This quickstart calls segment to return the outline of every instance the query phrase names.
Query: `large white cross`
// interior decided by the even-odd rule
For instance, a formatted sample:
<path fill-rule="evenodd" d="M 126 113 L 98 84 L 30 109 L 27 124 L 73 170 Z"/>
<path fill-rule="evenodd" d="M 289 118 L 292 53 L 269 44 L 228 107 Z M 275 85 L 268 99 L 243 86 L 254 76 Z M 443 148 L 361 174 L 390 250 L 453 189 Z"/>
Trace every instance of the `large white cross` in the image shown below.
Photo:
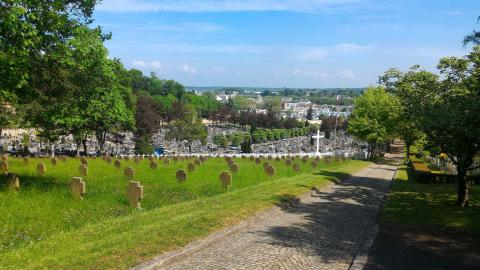
<path fill-rule="evenodd" d="M 323 131 L 321 135 L 319 130 L 317 130 L 317 135 L 311 137 L 315 139 L 316 139 L 316 155 L 320 154 L 319 153 L 319 141 L 320 139 L 325 137 L 324 132 L 323 134 Z"/>

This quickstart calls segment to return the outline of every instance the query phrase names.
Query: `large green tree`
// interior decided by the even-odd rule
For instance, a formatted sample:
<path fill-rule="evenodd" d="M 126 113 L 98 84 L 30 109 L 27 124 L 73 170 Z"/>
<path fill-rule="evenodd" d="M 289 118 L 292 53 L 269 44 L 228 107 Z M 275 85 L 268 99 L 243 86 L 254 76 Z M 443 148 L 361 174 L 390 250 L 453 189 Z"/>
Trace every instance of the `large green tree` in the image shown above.
<path fill-rule="evenodd" d="M 427 135 L 428 141 L 432 144 L 440 147 L 441 151 L 447 155 L 456 167 L 458 191 L 457 204 L 463 207 L 469 205 L 468 193 L 470 184 L 467 180 L 466 175 L 468 171 L 479 167 L 474 164 L 474 157 L 479 154 L 480 147 L 480 46 L 473 48 L 472 52 L 464 58 L 449 57 L 441 59 L 438 67 L 441 77 L 420 69 L 416 66 L 405 73 L 399 73 L 388 80 L 394 82 L 398 92 L 403 92 L 402 97 L 404 103 L 412 107 L 413 116 L 417 119 L 419 128 Z"/>
<path fill-rule="evenodd" d="M 190 154 L 192 150 L 192 143 L 199 140 L 202 144 L 206 143 L 207 136 L 208 134 L 206 128 L 202 123 L 201 119 L 198 118 L 194 109 L 190 107 L 186 107 L 183 112 L 182 117 L 174 121 L 169 125 L 168 130 L 164 139 L 171 140 L 175 139 L 178 143 L 187 142 Z"/>
<path fill-rule="evenodd" d="M 400 107 L 398 101 L 390 94 L 386 92 L 384 88 L 380 87 L 369 87 L 362 96 L 356 98 L 354 104 L 354 108 L 348 122 L 348 132 L 359 139 L 368 142 L 368 154 L 367 158 L 371 159 L 376 156 L 378 148 L 385 143 L 390 141 L 394 137 L 396 128 L 396 123 L 399 116 Z"/>

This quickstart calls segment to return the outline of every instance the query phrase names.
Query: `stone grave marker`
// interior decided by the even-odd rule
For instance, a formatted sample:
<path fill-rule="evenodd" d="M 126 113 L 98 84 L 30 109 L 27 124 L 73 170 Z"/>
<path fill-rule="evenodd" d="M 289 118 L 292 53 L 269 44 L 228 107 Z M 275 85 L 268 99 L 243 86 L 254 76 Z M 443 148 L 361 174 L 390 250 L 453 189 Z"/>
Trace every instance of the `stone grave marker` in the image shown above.
<path fill-rule="evenodd" d="M 37 167 L 37 171 L 40 175 L 44 176 L 46 172 L 46 168 L 45 164 L 41 162 L 42 163 L 38 163 Z"/>
<path fill-rule="evenodd" d="M 57 159 L 56 158 L 52 158 L 51 161 L 51 165 L 53 166 L 57 166 Z"/>
<path fill-rule="evenodd" d="M 20 186 L 20 182 L 18 177 L 16 173 L 8 173 L 7 180 L 7 184 L 9 191 L 17 192 L 19 190 Z"/>
<path fill-rule="evenodd" d="M 8 159 L 9 158 L 5 155 L 2 155 L 1 157 L 1 161 L 7 161 Z"/>
<path fill-rule="evenodd" d="M 200 156 L 199 158 L 200 162 L 204 163 L 203 162 L 205 161 L 205 157 L 204 156 Z"/>
<path fill-rule="evenodd" d="M 119 169 L 121 167 L 121 163 L 120 160 L 115 160 L 114 164 L 115 168 Z"/>
<path fill-rule="evenodd" d="M 294 171 L 296 172 L 300 171 L 300 165 L 298 163 L 294 163 L 293 168 Z"/>
<path fill-rule="evenodd" d="M 85 175 L 86 177 L 88 173 L 88 169 L 87 165 L 84 164 L 80 164 L 79 167 L 79 173 L 80 175 L 85 177 Z"/>
<path fill-rule="evenodd" d="M 280 157 L 277 156 L 275 159 L 276 161 L 280 161 L 281 160 Z"/>
<path fill-rule="evenodd" d="M 166 157 L 163 161 L 164 166 L 165 165 L 169 165 L 170 164 L 170 160 L 167 158 Z"/>
<path fill-rule="evenodd" d="M 125 168 L 124 173 L 124 177 L 128 180 L 130 180 L 134 178 L 134 169 L 130 167 L 126 167 L 128 168 Z"/>
<path fill-rule="evenodd" d="M 140 202 L 144 195 L 144 190 L 142 185 L 137 181 L 130 181 L 128 186 L 127 189 L 126 195 L 130 204 L 131 207 L 136 208 L 140 208 Z"/>
<path fill-rule="evenodd" d="M 140 163 L 140 159 L 137 157 L 135 157 L 134 160 L 134 164 L 138 164 L 137 165 Z"/>
<path fill-rule="evenodd" d="M 81 157 L 80 160 L 81 164 L 87 165 L 88 167 L 88 161 L 85 157 Z"/>
<path fill-rule="evenodd" d="M 271 164 L 267 161 L 263 163 L 263 167 L 264 169 Z"/>
<path fill-rule="evenodd" d="M 157 163 L 156 162 L 152 160 L 153 161 L 150 161 L 149 167 L 152 169 L 157 169 Z"/>
<path fill-rule="evenodd" d="M 194 162 L 194 164 L 198 166 L 199 164 L 200 166 L 200 162 L 201 163 L 199 159 L 195 159 Z"/>
<path fill-rule="evenodd" d="M 182 183 L 186 181 L 187 177 L 187 172 L 186 174 L 185 170 L 181 169 L 179 170 L 177 170 L 176 174 L 176 178 L 179 183 Z"/>
<path fill-rule="evenodd" d="M 307 163 L 308 159 L 308 157 L 307 156 L 303 156 L 302 158 L 302 162 L 305 163 Z"/>
<path fill-rule="evenodd" d="M 3 160 L 3 158 L 0 162 L 0 173 L 6 175 L 8 173 L 9 169 L 9 165 L 7 160 Z"/>
<path fill-rule="evenodd" d="M 108 155 L 105 159 L 105 161 L 109 164 L 113 163 L 112 162 L 112 158 L 109 156 Z"/>
<path fill-rule="evenodd" d="M 71 179 L 70 186 L 70 190 L 73 198 L 80 200 L 83 200 L 84 195 L 86 192 L 86 185 L 82 178 L 80 177 L 72 177 Z"/>
<path fill-rule="evenodd" d="M 231 172 L 234 173 L 238 173 L 239 171 L 239 165 L 235 163 L 231 163 L 229 167 Z"/>
<path fill-rule="evenodd" d="M 191 163 L 189 163 L 188 166 L 188 172 L 193 172 L 195 169 L 195 164 Z"/>
<path fill-rule="evenodd" d="M 312 161 L 311 164 L 312 169 L 313 168 L 317 168 L 318 166 L 318 165 L 317 161 Z"/>
<path fill-rule="evenodd" d="M 290 159 L 286 159 L 285 162 L 286 166 L 291 166 L 292 162 Z"/>
<path fill-rule="evenodd" d="M 259 158 L 255 158 L 255 164 L 258 165 L 261 163 L 261 159 Z"/>
<path fill-rule="evenodd" d="M 252 156 L 250 156 L 249 159 L 250 161 L 254 161 L 256 159 Z"/>
<path fill-rule="evenodd" d="M 275 170 L 273 166 L 269 164 L 270 165 L 267 165 L 264 169 L 265 173 L 270 177 L 271 177 L 275 174 Z"/>
<path fill-rule="evenodd" d="M 231 184 L 232 179 L 232 175 L 229 172 L 225 171 L 220 174 L 220 181 L 223 187 L 225 188 L 229 188 Z"/>
<path fill-rule="evenodd" d="M 325 157 L 325 162 L 326 164 L 330 164 L 331 160 L 331 158 L 332 157 L 329 156 Z"/>
<path fill-rule="evenodd" d="M 174 155 L 173 160 L 175 163 L 178 162 L 178 158 L 179 157 L 175 156 Z"/>

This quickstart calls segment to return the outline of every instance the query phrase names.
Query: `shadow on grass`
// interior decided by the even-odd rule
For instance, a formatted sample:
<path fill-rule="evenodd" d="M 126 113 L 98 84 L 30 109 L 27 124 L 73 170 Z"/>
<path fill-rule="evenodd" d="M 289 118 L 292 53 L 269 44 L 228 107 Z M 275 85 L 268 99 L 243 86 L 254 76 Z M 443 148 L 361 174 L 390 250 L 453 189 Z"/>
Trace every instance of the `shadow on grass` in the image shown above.
<path fill-rule="evenodd" d="M 65 182 L 59 182 L 55 177 L 43 176 L 44 177 L 36 176 L 27 176 L 19 175 L 20 187 L 22 189 L 36 189 L 40 191 L 48 191 L 54 189 L 65 189 L 69 187 L 69 183 Z M 7 175 L 0 175 L 0 189 L 6 189 Z"/>

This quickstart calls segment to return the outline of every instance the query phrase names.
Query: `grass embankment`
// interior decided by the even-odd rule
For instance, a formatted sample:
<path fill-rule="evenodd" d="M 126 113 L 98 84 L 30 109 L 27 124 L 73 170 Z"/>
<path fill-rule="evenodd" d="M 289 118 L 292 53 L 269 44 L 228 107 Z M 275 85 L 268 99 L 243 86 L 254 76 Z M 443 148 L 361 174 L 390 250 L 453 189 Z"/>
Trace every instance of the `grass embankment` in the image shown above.
<path fill-rule="evenodd" d="M 4 190 L 0 191 L 1 226 L 0 237 L 1 243 L 0 268 L 17 269 L 59 268 L 66 269 L 120 269 L 129 267 L 163 252 L 175 249 L 270 206 L 279 200 L 279 195 L 297 195 L 307 191 L 309 187 L 326 185 L 332 180 L 332 175 L 346 175 L 366 166 L 366 162 L 354 161 L 326 164 L 322 161 L 317 169 L 312 169 L 308 163 L 297 160 L 303 169 L 297 174 L 282 161 L 269 161 L 277 169 L 274 178 L 268 178 L 261 167 L 248 160 L 236 159 L 241 171 L 233 176 L 233 184 L 228 191 L 221 187 L 218 177 L 219 172 L 229 169 L 224 159 L 210 159 L 189 175 L 186 183 L 178 184 L 174 177 L 176 169 L 185 168 L 188 161 L 173 162 L 168 166 L 161 164 L 157 170 L 148 169 L 148 160 L 136 165 L 131 161 L 122 161 L 122 169 L 118 170 L 101 160 L 89 160 L 89 174 L 86 178 L 87 194 L 84 201 L 73 201 L 68 192 L 69 177 L 77 175 L 78 160 L 71 159 L 64 163 L 60 161 L 55 170 L 44 160 L 48 167 L 46 176 L 38 177 L 35 172 L 36 160 L 30 160 L 30 166 L 23 166 L 20 160 L 11 159 L 10 171 L 18 172 L 23 187 L 17 195 Z M 126 165 L 136 168 L 136 177 L 146 188 L 141 210 L 134 210 L 129 207 L 124 195 L 126 183 L 122 173 Z"/>
<path fill-rule="evenodd" d="M 480 190 L 478 186 L 472 186 L 470 190 L 470 201 L 472 206 L 465 208 L 456 207 L 457 189 L 455 184 L 425 184 L 416 182 L 412 168 L 402 165 L 399 168 L 389 193 L 388 200 L 382 210 L 381 221 L 386 222 L 401 223 L 415 225 L 425 225 L 437 228 L 444 228 L 455 229 L 480 234 Z"/>

